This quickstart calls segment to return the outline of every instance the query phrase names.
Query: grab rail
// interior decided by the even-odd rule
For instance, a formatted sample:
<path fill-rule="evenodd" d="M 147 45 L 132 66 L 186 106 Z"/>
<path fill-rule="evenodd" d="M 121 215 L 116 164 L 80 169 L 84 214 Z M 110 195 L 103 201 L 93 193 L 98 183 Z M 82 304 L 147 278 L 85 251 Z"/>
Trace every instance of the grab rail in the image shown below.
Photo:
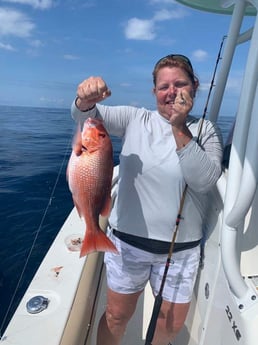
<path fill-rule="evenodd" d="M 258 128 L 257 124 L 258 118 L 258 85 L 256 88 L 255 100 L 253 108 L 249 131 L 248 134 L 248 139 L 244 164 L 244 167 L 239 192 L 233 207 L 231 211 L 228 215 L 226 219 L 226 224 L 232 228 L 236 228 L 239 224 L 243 222 L 246 215 L 251 206 L 252 202 L 254 198 L 257 187 L 258 177 L 258 139 L 257 132 Z M 257 75 L 258 71 L 254 73 Z M 258 63 L 257 66 L 258 69 Z"/>
<path fill-rule="evenodd" d="M 228 172 L 227 186 L 224 204 L 224 216 L 222 228 L 222 236 L 221 251 L 223 268 L 230 287 L 234 295 L 239 298 L 246 295 L 248 289 L 240 274 L 240 268 L 239 259 L 236 250 L 237 231 L 227 226 L 224 219 L 231 209 L 236 197 L 239 188 L 242 171 L 243 158 L 245 150 L 243 146 L 244 137 L 242 132 L 244 127 L 241 128 L 240 123 L 243 119 L 243 117 L 239 116 L 240 111 L 243 107 L 243 94 L 245 91 L 244 84 L 241 93 L 239 108 L 236 120 L 232 144 L 230 160 Z M 245 1 L 238 1 L 235 6 L 233 13 L 227 42 L 228 44 L 225 48 L 225 60 L 229 54 L 231 59 L 236 46 L 245 10 Z M 240 136 L 240 143 L 235 140 L 236 136 Z M 246 117 L 244 120 L 247 121 Z"/>
<path fill-rule="evenodd" d="M 224 216 L 222 228 L 222 237 L 221 252 L 224 271 L 231 290 L 237 299 L 250 299 L 251 293 L 250 289 L 243 279 L 240 270 L 240 260 L 237 245 L 238 231 L 242 231 L 243 227 L 239 226 L 240 222 L 244 219 L 255 191 L 256 177 L 253 181 L 252 186 L 245 191 L 247 197 L 248 193 L 248 199 L 242 198 L 243 189 L 250 181 L 250 173 L 254 174 L 254 167 L 249 169 L 251 160 L 255 165 L 258 160 L 254 156 L 252 145 L 258 145 L 257 141 L 253 132 L 255 129 L 255 112 L 257 112 L 257 104 L 253 105 L 253 101 L 256 95 L 258 103 L 258 95 L 255 93 L 257 84 L 258 58 L 258 21 L 256 16 L 256 22 L 252 34 L 251 43 L 246 66 L 236 120 L 231 150 L 231 154 L 228 172 L 227 186 L 224 203 Z M 247 1 L 242 0 L 236 2 L 233 13 L 227 41 L 226 44 L 220 78 L 216 84 L 217 95 L 214 95 L 212 111 L 211 117 L 216 118 L 220 105 L 218 101 L 222 99 L 225 86 L 225 79 L 227 79 L 234 52 L 237 44 L 242 41 L 240 34 L 240 30 L 246 7 Z M 250 136 L 247 143 L 248 132 Z M 241 207 L 242 212 L 239 211 Z M 237 207 L 236 211 L 233 210 Z"/>
<path fill-rule="evenodd" d="M 244 14 L 245 9 L 245 5 L 244 1 L 239 1 L 236 5 L 233 12 L 232 17 L 231 23 L 224 50 L 225 52 L 221 66 L 216 83 L 216 87 L 214 91 L 213 99 L 211 103 L 210 112 L 208 118 L 212 121 L 216 122 L 218 117 L 226 85 L 236 46 L 240 36 L 239 35 L 242 21 Z"/>

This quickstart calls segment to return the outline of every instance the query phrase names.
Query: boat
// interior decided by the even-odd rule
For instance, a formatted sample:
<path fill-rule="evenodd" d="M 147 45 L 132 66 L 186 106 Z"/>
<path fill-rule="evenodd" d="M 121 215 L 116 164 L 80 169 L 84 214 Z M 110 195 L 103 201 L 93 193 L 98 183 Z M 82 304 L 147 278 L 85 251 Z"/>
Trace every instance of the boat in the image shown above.
<path fill-rule="evenodd" d="M 176 0 L 180 3 L 198 10 L 230 15 L 231 19 L 210 108 L 208 119 L 217 122 L 231 65 L 238 45 L 249 40 L 246 66 L 235 121 L 234 130 L 222 175 L 217 184 L 210 192 L 205 225 L 205 238 L 202 245 L 203 252 L 190 310 L 183 328 L 172 345 L 257 345 L 258 333 L 258 211 L 258 193 L 257 189 L 258 173 L 258 39 L 258 20 L 257 16 L 258 0 Z M 84 231 L 84 222 L 78 216 L 77 212 L 74 208 L 63 225 L 31 282 L 1 339 L 3 345 L 26 345 L 30 344 L 45 345 L 95 345 L 97 322 L 105 307 L 105 268 L 103 264 L 103 253 L 92 253 L 80 259 L 78 250 Z M 121 345 L 144 344 L 154 302 L 149 286 L 147 286 L 138 304 L 136 312 L 129 325 Z M 243 19 L 249 14 L 255 18 L 253 27 L 241 33 Z M 112 187 L 112 200 L 116 198 L 117 185 L 119 166 L 115 166 Z M 100 218 L 101 227 L 105 231 L 108 219 Z"/>

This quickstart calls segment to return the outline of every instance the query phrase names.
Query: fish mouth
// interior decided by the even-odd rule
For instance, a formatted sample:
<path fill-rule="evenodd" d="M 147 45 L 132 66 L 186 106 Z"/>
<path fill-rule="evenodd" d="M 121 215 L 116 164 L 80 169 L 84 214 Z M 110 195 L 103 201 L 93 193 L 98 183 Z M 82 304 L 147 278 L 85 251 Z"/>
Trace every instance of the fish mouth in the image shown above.
<path fill-rule="evenodd" d="M 83 152 L 87 151 L 87 149 L 83 144 L 81 148 L 81 149 Z"/>
<path fill-rule="evenodd" d="M 86 122 L 88 127 L 91 128 L 97 127 L 101 122 L 102 124 L 102 121 L 98 119 L 94 118 L 91 118 L 91 117 L 87 119 Z"/>

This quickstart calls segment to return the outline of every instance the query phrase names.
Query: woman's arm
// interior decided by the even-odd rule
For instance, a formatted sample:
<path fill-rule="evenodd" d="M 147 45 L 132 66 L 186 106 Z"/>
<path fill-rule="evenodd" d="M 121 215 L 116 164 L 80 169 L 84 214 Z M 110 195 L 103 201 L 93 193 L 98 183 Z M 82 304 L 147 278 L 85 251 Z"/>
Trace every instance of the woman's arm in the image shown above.
<path fill-rule="evenodd" d="M 206 192 L 215 184 L 221 175 L 222 167 L 221 163 L 223 151 L 222 146 L 222 137 L 219 128 L 214 124 L 209 121 L 205 121 L 202 129 L 202 133 L 200 137 L 200 143 L 196 143 L 196 139 L 192 139 L 185 147 L 177 151 L 180 161 L 181 168 L 186 182 L 190 188 L 197 192 Z"/>

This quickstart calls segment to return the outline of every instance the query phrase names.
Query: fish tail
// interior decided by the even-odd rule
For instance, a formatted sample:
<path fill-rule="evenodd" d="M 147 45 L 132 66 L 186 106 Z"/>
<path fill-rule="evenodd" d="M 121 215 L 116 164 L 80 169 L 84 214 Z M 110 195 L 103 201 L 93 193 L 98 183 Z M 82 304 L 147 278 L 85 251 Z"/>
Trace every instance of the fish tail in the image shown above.
<path fill-rule="evenodd" d="M 98 230 L 93 232 L 89 231 L 86 231 L 85 238 L 84 238 L 80 254 L 80 258 L 90 253 L 95 252 L 111 252 L 118 253 L 118 252 L 115 246 L 112 242 L 101 229 Z"/>

